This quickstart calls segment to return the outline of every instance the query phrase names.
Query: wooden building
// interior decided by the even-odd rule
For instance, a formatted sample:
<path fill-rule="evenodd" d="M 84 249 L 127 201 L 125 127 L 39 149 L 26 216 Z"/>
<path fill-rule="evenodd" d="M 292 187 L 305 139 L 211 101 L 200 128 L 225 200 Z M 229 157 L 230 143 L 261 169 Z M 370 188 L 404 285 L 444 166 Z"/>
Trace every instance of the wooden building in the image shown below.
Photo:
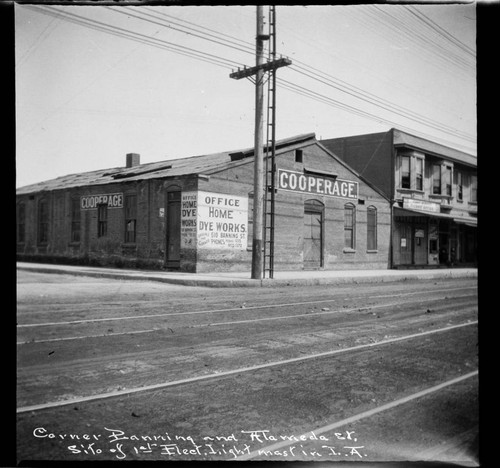
<path fill-rule="evenodd" d="M 391 267 L 456 266 L 476 265 L 477 259 L 477 214 L 478 206 L 477 183 L 477 158 L 471 155 L 410 134 L 394 128 L 385 132 L 322 140 L 322 144 L 348 164 L 379 189 L 391 202 L 392 216 Z"/>

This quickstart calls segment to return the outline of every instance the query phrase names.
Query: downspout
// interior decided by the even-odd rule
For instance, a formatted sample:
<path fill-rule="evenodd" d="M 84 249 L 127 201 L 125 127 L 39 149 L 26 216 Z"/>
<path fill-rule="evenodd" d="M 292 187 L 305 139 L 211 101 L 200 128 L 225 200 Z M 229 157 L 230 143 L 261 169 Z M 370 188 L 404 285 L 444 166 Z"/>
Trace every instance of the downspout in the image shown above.
<path fill-rule="evenodd" d="M 390 129 L 391 149 L 391 172 L 390 170 L 391 177 L 390 200 L 390 232 L 389 255 L 389 268 L 392 269 L 394 268 L 393 254 L 394 216 L 394 207 L 395 199 L 394 201 L 395 185 L 395 158 L 394 135 L 394 128 Z"/>

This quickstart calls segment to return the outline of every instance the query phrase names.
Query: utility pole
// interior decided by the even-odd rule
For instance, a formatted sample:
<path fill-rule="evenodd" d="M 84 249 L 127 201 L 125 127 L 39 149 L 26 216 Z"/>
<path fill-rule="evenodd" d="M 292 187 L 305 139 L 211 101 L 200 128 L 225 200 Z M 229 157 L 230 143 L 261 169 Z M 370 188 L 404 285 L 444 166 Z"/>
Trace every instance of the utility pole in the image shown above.
<path fill-rule="evenodd" d="M 230 78 L 239 79 L 255 75 L 255 123 L 254 146 L 254 188 L 253 221 L 252 262 L 251 279 L 262 279 L 263 271 L 263 260 L 262 256 L 263 246 L 264 187 L 263 141 L 264 78 L 265 72 L 271 70 L 291 64 L 291 60 L 286 58 L 265 62 L 264 53 L 264 41 L 269 39 L 269 34 L 265 34 L 264 29 L 264 10 L 262 5 L 257 5 L 256 30 L 256 66 L 231 73 Z"/>
<path fill-rule="evenodd" d="M 256 53 L 256 65 L 255 102 L 255 125 L 254 148 L 254 193 L 253 216 L 252 268 L 251 275 L 251 279 L 262 279 L 263 270 L 262 265 L 263 233 L 263 178 L 264 174 L 263 169 L 263 119 L 264 99 L 263 84 L 264 72 L 261 67 L 264 62 L 264 40 L 269 38 L 264 36 L 264 29 L 263 6 L 257 4 Z"/>

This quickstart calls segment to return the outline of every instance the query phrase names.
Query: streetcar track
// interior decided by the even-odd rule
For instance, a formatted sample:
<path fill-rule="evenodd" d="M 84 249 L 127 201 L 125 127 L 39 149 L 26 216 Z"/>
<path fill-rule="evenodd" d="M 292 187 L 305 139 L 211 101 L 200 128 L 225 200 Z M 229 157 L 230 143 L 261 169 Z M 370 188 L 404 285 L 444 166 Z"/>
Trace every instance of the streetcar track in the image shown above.
<path fill-rule="evenodd" d="M 128 301 L 114 301 L 107 304 L 103 302 L 87 304 L 90 306 L 100 306 L 100 311 L 119 311 L 121 307 L 126 306 L 129 308 L 142 308 L 143 306 L 154 307 L 164 305 L 165 299 L 160 300 L 155 300 L 133 301 L 132 303 Z M 425 293 L 451 292 L 455 291 L 459 291 L 467 289 L 477 289 L 477 286 L 465 286 L 467 287 L 438 289 L 417 291 L 382 295 L 375 295 L 369 296 L 361 295 L 357 296 L 347 295 L 344 300 L 350 299 L 354 300 L 367 298 L 372 299 L 390 297 L 400 297 Z M 89 309 L 82 309 L 81 303 L 77 303 L 75 307 L 58 310 L 54 310 L 54 304 L 36 304 L 39 309 L 45 306 L 46 310 L 32 310 L 22 311 L 30 314 L 59 313 L 57 314 L 68 313 L 73 314 L 82 311 L 86 311 Z M 332 301 L 342 299 L 342 295 L 340 295 L 322 300 L 326 301 Z M 33 306 L 30 304 L 22 304 L 22 306 L 29 308 Z M 178 304 L 184 305 L 183 301 Z M 211 312 L 209 310 L 200 312 Z M 231 301 L 237 303 L 240 301 Z M 262 307 L 260 306 L 251 306 L 254 307 Z M 220 310 L 215 308 L 215 311 Z M 18 307 L 21 305 L 19 302 Z M 102 307 L 104 305 L 107 307 Z"/>
<path fill-rule="evenodd" d="M 407 340 L 420 337 L 444 332 L 477 324 L 477 320 L 441 328 L 388 339 L 383 339 L 379 341 L 362 344 L 347 348 L 338 349 L 309 355 L 240 368 L 173 381 L 104 393 L 83 397 L 77 397 L 69 400 L 50 402 L 39 404 L 20 407 L 16 409 L 16 413 L 21 413 L 59 407 L 79 403 L 99 400 L 133 394 L 147 391 L 203 381 L 267 368 L 274 367 L 331 356 L 338 354 L 366 349 Z"/>
<path fill-rule="evenodd" d="M 239 321 L 212 323 L 193 325 L 188 325 L 180 327 L 175 327 L 177 331 L 180 329 L 190 329 L 216 326 L 233 325 L 237 325 L 241 323 L 247 323 L 262 322 L 270 320 L 289 319 L 298 318 L 306 316 L 312 316 L 342 313 L 350 313 L 354 311 L 364 312 L 363 311 L 369 312 L 372 309 L 402 305 L 401 303 L 391 303 L 382 305 L 359 307 L 348 309 L 345 308 L 332 311 L 310 312 L 303 314 L 299 314 L 287 316 L 273 317 L 266 317 L 258 319 L 251 319 Z M 173 333 L 172 327 L 157 327 L 152 329 L 119 332 L 115 333 L 108 333 L 96 335 L 88 335 L 69 337 L 38 339 L 29 339 L 22 341 L 18 341 L 17 345 L 35 344 L 42 343 L 62 341 L 69 341 L 74 339 L 93 338 L 99 338 L 126 335 L 130 334 L 149 333 L 168 330 Z M 454 304 L 453 307 L 460 305 L 460 307 L 474 307 L 477 305 L 476 301 L 471 301 L 463 303 Z M 433 312 L 442 312 L 450 307 L 450 305 L 445 305 L 444 308 L 433 308 Z M 459 298 L 472 297 L 468 295 L 456 296 Z M 358 327 L 360 323 L 356 322 L 351 326 Z M 363 324 L 369 323 L 364 318 Z M 398 317 L 394 315 L 390 317 L 394 319 Z M 345 323 L 342 328 L 347 328 Z M 407 313 L 404 317 L 408 318 Z M 373 321 L 369 320 L 370 324 Z"/>
<path fill-rule="evenodd" d="M 248 306 L 232 308 L 208 310 L 191 311 L 183 312 L 171 312 L 159 314 L 140 315 L 120 317 L 110 317 L 54 322 L 33 323 L 23 324 L 17 324 L 17 328 L 27 328 L 47 326 L 69 325 L 87 323 L 114 321 L 135 320 L 152 318 L 178 316 L 207 314 L 233 312 L 240 312 L 248 310 L 268 309 L 306 305 L 330 303 L 336 299 L 325 299 L 323 300 L 307 301 L 266 305 L 252 306 Z M 460 288 L 447 289 L 433 292 L 447 292 L 456 290 L 477 289 L 474 287 Z M 422 291 L 395 295 L 394 297 L 398 297 L 418 294 L 422 294 Z M 423 301 L 447 299 L 446 297 L 420 299 Z M 475 295 L 470 295 L 454 296 L 454 298 L 467 297 L 471 297 Z M 369 307 L 355 308 L 353 310 L 363 309 Z M 390 295 L 384 295 L 380 297 L 393 297 Z M 372 296 L 368 298 L 375 298 L 378 296 Z"/>
<path fill-rule="evenodd" d="M 450 386 L 464 381 L 477 376 L 479 371 L 473 371 L 468 373 L 427 388 L 423 390 L 393 401 L 338 421 L 318 428 L 314 428 L 296 437 L 299 440 L 307 440 L 312 432 L 317 436 L 331 431 L 338 428 L 372 416 L 377 414 L 397 407 L 417 399 L 431 394 Z M 239 456 L 234 460 L 241 461 L 251 460 L 258 457 L 268 452 L 272 452 L 289 446 L 296 442 L 292 440 L 286 440 L 265 446 L 264 446 L 247 454 Z M 425 454 L 428 456 L 424 460 L 429 459 L 429 454 Z M 431 457 L 434 453 L 433 451 L 430 455 Z"/>

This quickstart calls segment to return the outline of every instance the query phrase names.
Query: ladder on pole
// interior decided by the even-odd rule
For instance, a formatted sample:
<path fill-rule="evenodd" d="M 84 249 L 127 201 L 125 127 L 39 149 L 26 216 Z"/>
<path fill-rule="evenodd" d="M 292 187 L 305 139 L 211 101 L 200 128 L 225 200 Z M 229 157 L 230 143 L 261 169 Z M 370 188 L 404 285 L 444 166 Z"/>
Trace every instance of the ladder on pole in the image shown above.
<path fill-rule="evenodd" d="M 263 277 L 266 278 L 266 272 L 269 278 L 274 278 L 274 254 L 275 232 L 275 200 L 276 190 L 275 186 L 276 170 L 275 156 L 276 104 L 276 68 L 269 69 L 267 104 L 267 130 L 265 155 L 264 214 L 264 222 L 263 245 L 264 249 L 263 262 Z M 276 32 L 275 28 L 276 24 L 275 6 L 270 5 L 269 10 L 269 62 L 275 61 L 276 51 Z"/>

